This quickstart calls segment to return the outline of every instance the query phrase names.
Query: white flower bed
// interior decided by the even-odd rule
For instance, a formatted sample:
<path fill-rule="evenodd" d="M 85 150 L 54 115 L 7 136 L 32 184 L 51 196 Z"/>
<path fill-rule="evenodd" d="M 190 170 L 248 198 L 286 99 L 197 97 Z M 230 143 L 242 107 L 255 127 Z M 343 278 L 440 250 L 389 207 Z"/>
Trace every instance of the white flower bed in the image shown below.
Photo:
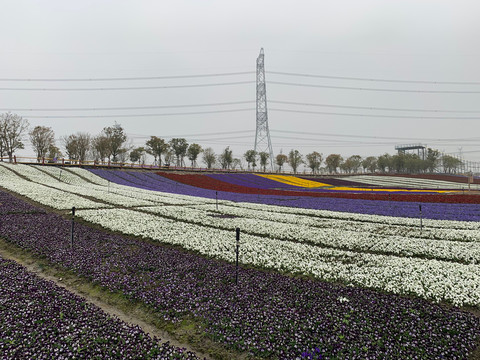
<path fill-rule="evenodd" d="M 300 225 L 296 215 L 283 216 L 282 221 L 273 216 L 271 220 L 267 220 L 253 216 L 248 211 L 243 211 L 245 217 L 229 218 L 218 218 L 215 213 L 185 207 L 171 206 L 169 207 L 145 207 L 145 211 L 182 221 L 194 222 L 194 223 L 226 230 L 238 227 L 243 231 L 252 234 L 283 240 L 288 240 L 319 245 L 319 246 L 365 252 L 387 253 L 410 256 L 412 255 L 465 262 L 475 262 L 480 263 L 480 235 L 478 231 L 472 234 L 477 242 L 465 242 L 438 240 L 401 236 L 393 234 L 387 236 L 383 234 L 376 234 L 376 227 L 371 224 L 352 224 L 346 221 L 330 220 L 327 228 L 320 228 L 313 223 Z M 446 232 L 440 229 L 438 233 L 432 229 L 428 235 L 434 235 L 437 239 Z M 355 225 L 359 225 L 360 229 L 355 229 Z M 243 212 L 238 211 L 237 216 Z M 269 211 L 269 215 L 275 214 Z M 420 230 L 416 231 L 420 236 Z"/>
<path fill-rule="evenodd" d="M 89 171 L 82 168 L 73 167 L 69 167 L 68 170 L 69 171 L 78 175 L 90 182 L 99 185 L 108 186 L 109 181 L 98 176 Z"/>
<path fill-rule="evenodd" d="M 436 239 L 468 241 L 480 241 L 480 224 L 452 221 L 447 221 L 423 219 L 423 228 L 420 232 L 419 219 L 406 219 L 390 217 L 375 215 L 367 215 L 318 210 L 312 210 L 304 215 L 303 209 L 294 208 L 276 207 L 256 204 L 256 210 L 243 203 L 232 203 L 229 205 L 224 203 L 215 211 L 224 215 L 246 217 L 254 219 L 268 220 L 278 222 L 283 222 L 305 226 L 310 226 L 322 228 L 341 228 L 345 230 L 368 232 L 385 235 L 396 235 Z M 210 205 L 198 205 L 191 208 L 200 210 L 209 211 L 215 209 Z M 459 228 L 464 226 L 468 228 Z"/>
<path fill-rule="evenodd" d="M 51 188 L 37 183 L 22 179 L 4 167 L 0 165 L 0 186 L 1 186 L 11 191 L 27 197 L 43 205 L 62 210 L 70 209 L 74 206 L 77 208 L 91 208 L 106 207 L 106 205 L 60 190 Z"/>
<path fill-rule="evenodd" d="M 323 248 L 307 244 L 242 234 L 240 259 L 241 263 L 295 273 L 309 274 L 321 279 L 344 282 L 362 286 L 377 288 L 400 294 L 412 294 L 436 301 L 447 300 L 457 305 L 466 304 L 476 306 L 480 305 L 480 266 L 406 257 L 378 255 Z M 230 261 L 234 261 L 235 232 L 175 221 L 126 209 L 79 210 L 78 215 L 88 221 L 112 230 L 156 240 L 166 243 L 178 245 L 205 255 Z"/>
<path fill-rule="evenodd" d="M 455 189 L 459 190 L 464 189 L 468 189 L 468 184 L 450 181 L 416 178 L 393 176 L 357 175 L 345 177 L 340 177 L 336 179 L 349 180 L 369 185 L 388 187 L 396 187 L 422 189 L 420 188 L 429 189 Z M 478 189 L 478 184 L 472 184 L 470 189 Z"/>
<path fill-rule="evenodd" d="M 419 224 L 419 220 L 417 219 L 398 217 L 374 215 L 354 213 L 331 211 L 278 206 L 274 205 L 267 205 L 255 203 L 247 203 L 233 203 L 236 207 L 285 214 L 294 214 L 312 216 L 320 218 L 352 220 L 362 222 L 369 222 L 390 225 L 401 225 L 417 227 Z M 461 229 L 480 230 L 480 223 L 476 222 L 470 222 L 446 220 L 423 219 L 423 225 L 428 227 L 452 229 Z"/>
<path fill-rule="evenodd" d="M 23 184 L 31 188 L 34 184 L 41 185 L 45 185 L 69 193 L 91 198 L 97 199 L 100 204 L 87 207 L 102 207 L 106 203 L 119 206 L 130 207 L 157 205 L 161 204 L 180 205 L 205 204 L 213 201 L 212 200 L 199 197 L 164 193 L 131 187 L 108 182 L 84 169 L 79 169 L 75 168 L 76 175 L 71 172 L 74 168 L 64 169 L 60 176 L 60 169 L 46 166 L 41 167 L 33 165 L 15 164 L 2 164 L 4 170 L 9 176 L 13 176 L 12 181 L 14 182 L 20 178 L 6 168 L 11 169 L 22 176 L 27 178 L 32 181 L 18 184 L 19 188 Z M 34 200 L 43 203 L 36 198 L 32 198 Z"/>

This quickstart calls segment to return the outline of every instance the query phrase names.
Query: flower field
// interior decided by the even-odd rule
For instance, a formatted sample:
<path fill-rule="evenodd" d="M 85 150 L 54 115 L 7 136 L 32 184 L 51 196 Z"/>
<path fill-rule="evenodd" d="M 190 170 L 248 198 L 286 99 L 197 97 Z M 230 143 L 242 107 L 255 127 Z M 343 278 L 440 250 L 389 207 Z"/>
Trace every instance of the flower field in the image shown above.
<path fill-rule="evenodd" d="M 480 307 L 480 205 L 475 195 L 461 202 L 413 202 L 406 199 L 421 199 L 417 193 L 400 201 L 370 200 L 352 197 L 309 196 L 312 191 L 291 191 L 288 184 L 281 190 L 273 190 L 262 181 L 275 181 L 257 176 L 217 174 L 204 178 L 174 180 L 183 175 L 111 170 L 60 169 L 56 167 L 0 164 L 0 186 L 46 207 L 33 205 L 0 191 L 0 236 L 108 289 L 122 292 L 128 298 L 151 306 L 167 322 L 177 323 L 187 318 L 194 318 L 208 338 L 230 349 L 259 358 L 297 359 L 308 358 L 388 359 L 403 358 L 427 358 L 466 359 L 478 342 L 480 334 L 480 319 L 471 313 L 460 310 L 458 306 Z M 48 209 L 69 210 L 73 205 L 84 224 L 77 223 L 73 250 L 69 241 L 70 221 Z M 239 284 L 235 285 L 235 227 L 241 228 Z M 223 187 L 215 190 L 207 187 L 221 182 Z M 420 229 L 419 204 L 422 204 L 422 225 Z M 424 195 L 456 198 L 461 195 Z M 227 191 L 228 186 L 236 191 L 247 187 L 247 192 Z M 105 231 L 89 225 L 100 225 Z"/>
<path fill-rule="evenodd" d="M 51 282 L 41 279 L 14 262 L 0 257 L 0 308 L 2 316 L 0 322 L 0 351 L 2 359 L 58 359 L 62 358 L 107 359 L 198 359 L 194 353 L 173 347 L 166 343 L 160 344 L 157 339 L 152 339 L 139 328 L 128 325 L 117 319 L 108 316 L 95 306 Z"/>

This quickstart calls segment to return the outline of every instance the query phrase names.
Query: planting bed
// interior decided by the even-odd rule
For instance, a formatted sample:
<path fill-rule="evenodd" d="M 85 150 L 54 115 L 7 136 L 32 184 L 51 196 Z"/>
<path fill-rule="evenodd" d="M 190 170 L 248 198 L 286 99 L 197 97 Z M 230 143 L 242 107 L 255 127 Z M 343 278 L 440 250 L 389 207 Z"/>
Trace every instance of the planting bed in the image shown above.
<path fill-rule="evenodd" d="M 44 280 L 29 272 L 21 266 L 0 256 L 0 351 L 2 359 L 74 359 L 184 359 L 198 359 L 194 353 L 171 346 L 167 343 L 160 343 L 143 332 L 140 328 L 128 325 L 118 319 L 110 317 L 92 304 L 49 281 Z"/>
<path fill-rule="evenodd" d="M 176 182 L 158 175 L 138 172 L 95 170 L 104 180 L 83 169 L 64 172 L 59 180 L 54 169 L 0 165 L 0 186 L 8 187 L 8 182 L 21 175 L 30 189 L 49 189 L 80 197 L 77 216 L 88 222 L 75 225 L 74 248 L 70 244 L 70 220 L 43 208 L 29 204 L 0 191 L 0 237 L 110 290 L 122 293 L 128 300 L 140 302 L 154 310 L 165 324 L 180 324 L 187 321 L 207 339 L 232 351 L 245 352 L 256 358 L 290 359 L 323 358 L 374 359 L 423 358 L 467 359 L 477 344 L 480 334 L 480 318 L 458 307 L 480 308 L 480 224 L 467 220 L 479 218 L 479 204 L 424 203 L 422 229 L 412 209 L 411 217 L 372 215 L 370 209 L 388 208 L 393 216 L 392 203 L 399 208 L 418 208 L 418 203 L 319 198 L 294 195 L 307 200 L 323 210 L 269 205 L 267 201 L 288 201 L 288 195 L 241 194 L 196 187 Z M 63 202 L 42 199 L 38 192 L 17 189 L 18 193 L 44 205 L 66 209 Z M 239 282 L 235 285 L 235 230 L 237 226 L 241 228 Z M 355 208 L 355 213 L 325 210 L 325 205 L 343 203 Z M 94 227 L 88 223 L 101 225 L 105 230 Z M 82 203 L 86 198 L 93 203 Z"/>

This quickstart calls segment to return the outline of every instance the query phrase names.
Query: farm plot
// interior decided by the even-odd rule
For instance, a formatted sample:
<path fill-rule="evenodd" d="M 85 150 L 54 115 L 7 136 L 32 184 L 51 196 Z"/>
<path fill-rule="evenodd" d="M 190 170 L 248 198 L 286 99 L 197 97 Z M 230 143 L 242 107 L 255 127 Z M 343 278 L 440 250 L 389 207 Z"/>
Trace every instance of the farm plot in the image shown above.
<path fill-rule="evenodd" d="M 399 294 L 412 295 L 435 301 L 446 301 L 456 305 L 480 306 L 480 232 L 476 223 L 461 221 L 450 221 L 428 220 L 421 231 L 418 227 L 418 220 L 301 209 L 248 203 L 220 202 L 219 209 L 208 199 L 182 195 L 168 194 L 120 185 L 115 185 L 114 191 L 105 196 L 105 186 L 101 192 L 85 181 L 85 186 L 79 186 L 79 181 L 71 181 L 78 185 L 60 184 L 56 191 L 67 190 L 73 195 L 80 197 L 89 194 L 88 198 L 99 205 L 77 211 L 78 216 L 89 222 L 97 224 L 107 229 L 180 246 L 207 256 L 229 261 L 234 261 L 234 253 L 231 246 L 225 245 L 231 241 L 235 227 L 242 228 L 242 236 L 240 260 L 243 264 L 284 272 L 312 276 L 319 279 L 379 289 Z M 59 181 L 32 166 L 21 166 L 14 169 L 26 177 L 52 186 Z M 177 200 L 170 201 L 168 206 L 158 206 L 163 198 L 168 200 L 178 198 L 182 206 L 174 206 Z"/>
<path fill-rule="evenodd" d="M 43 280 L 16 263 L 0 256 L 0 308 L 2 316 L 0 320 L 0 350 L 3 359 L 54 358 L 78 358 L 89 359 L 93 358 L 110 359 L 180 359 L 189 360 L 198 359 L 194 353 L 171 346 L 167 343 L 159 343 L 158 339 L 153 339 L 139 328 L 127 324 L 102 312 L 99 308 L 49 281 Z"/>
<path fill-rule="evenodd" d="M 133 301 L 140 301 L 152 307 L 166 321 L 177 323 L 189 318 L 196 319 L 209 339 L 241 352 L 246 351 L 253 356 L 284 359 L 307 358 L 312 351 L 324 358 L 364 359 L 369 358 L 434 358 L 465 359 L 472 350 L 480 334 L 480 318 L 459 310 L 436 305 L 421 299 L 401 297 L 365 289 L 285 276 L 276 273 L 240 268 L 238 285 L 234 283 L 235 267 L 231 264 L 143 241 L 106 233 L 78 223 L 73 250 L 68 242 L 70 222 L 56 214 L 33 212 L 24 215 L 19 213 L 23 206 L 20 201 L 7 201 L 11 195 L 3 194 L 5 208 L 1 215 L 0 236 L 20 246 L 47 258 L 50 262 L 71 270 L 113 291 L 120 291 Z M 185 239 L 191 237 L 201 226 L 168 219 L 165 223 L 156 215 L 150 215 L 165 228 L 157 233 L 179 239 L 167 228 L 175 223 Z M 288 246 L 282 246 L 286 241 L 276 242 L 272 239 L 257 238 L 287 250 Z M 124 216 L 132 216 L 135 210 L 117 209 Z M 110 209 L 99 209 L 100 213 L 110 217 Z M 139 224 L 140 229 L 145 229 L 149 223 L 148 219 Z M 212 228 L 211 238 L 222 234 Z M 249 240 L 240 246 L 253 246 Z M 231 247 L 225 239 L 222 247 Z M 304 261 L 292 253 L 298 263 Z M 123 216 L 123 225 L 129 221 Z M 132 224 L 141 218 L 132 218 Z M 308 256 L 309 249 L 302 254 Z"/>

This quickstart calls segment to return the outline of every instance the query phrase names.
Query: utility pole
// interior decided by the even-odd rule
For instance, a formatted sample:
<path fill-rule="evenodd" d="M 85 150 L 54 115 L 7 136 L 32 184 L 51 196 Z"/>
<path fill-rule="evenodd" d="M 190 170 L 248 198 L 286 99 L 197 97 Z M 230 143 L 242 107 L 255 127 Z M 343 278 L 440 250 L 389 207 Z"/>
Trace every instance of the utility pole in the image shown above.
<path fill-rule="evenodd" d="M 257 154 L 260 152 L 265 152 L 269 154 L 270 160 L 271 171 L 274 171 L 274 159 L 270 136 L 269 132 L 267 106 L 265 77 L 264 58 L 264 51 L 261 47 L 260 53 L 257 59 L 256 64 L 256 127 L 255 144 L 254 149 Z"/>

